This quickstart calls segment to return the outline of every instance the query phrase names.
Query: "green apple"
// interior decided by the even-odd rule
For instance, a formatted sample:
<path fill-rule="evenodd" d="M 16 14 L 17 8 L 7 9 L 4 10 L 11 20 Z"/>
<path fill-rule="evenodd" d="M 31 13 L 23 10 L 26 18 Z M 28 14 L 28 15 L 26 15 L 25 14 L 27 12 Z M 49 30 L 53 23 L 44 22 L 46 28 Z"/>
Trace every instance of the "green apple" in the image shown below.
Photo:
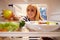
<path fill-rule="evenodd" d="M 12 17 L 12 13 L 14 13 L 10 10 L 3 10 L 3 14 L 4 18 L 9 19 Z"/>

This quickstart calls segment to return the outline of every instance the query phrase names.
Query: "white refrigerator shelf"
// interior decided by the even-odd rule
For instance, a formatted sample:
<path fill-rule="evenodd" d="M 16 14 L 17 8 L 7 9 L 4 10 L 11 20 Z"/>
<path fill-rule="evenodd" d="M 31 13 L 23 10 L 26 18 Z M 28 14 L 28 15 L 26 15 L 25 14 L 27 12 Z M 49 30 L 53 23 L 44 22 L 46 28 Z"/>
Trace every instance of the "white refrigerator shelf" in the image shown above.
<path fill-rule="evenodd" d="M 59 37 L 60 36 L 60 32 L 0 32 L 0 36 L 5 37 L 27 37 L 25 36 L 34 37 Z"/>

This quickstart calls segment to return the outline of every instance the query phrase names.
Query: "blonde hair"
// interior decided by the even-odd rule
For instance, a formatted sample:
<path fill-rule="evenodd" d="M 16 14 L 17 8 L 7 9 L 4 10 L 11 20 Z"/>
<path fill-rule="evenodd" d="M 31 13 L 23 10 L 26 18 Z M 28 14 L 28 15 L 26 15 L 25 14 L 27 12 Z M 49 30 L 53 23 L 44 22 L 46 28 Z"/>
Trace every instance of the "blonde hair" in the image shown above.
<path fill-rule="evenodd" d="M 42 20 L 42 18 L 39 11 L 38 10 L 37 6 L 32 4 L 31 4 L 26 7 L 28 8 L 30 6 L 34 7 L 36 10 L 36 12 L 35 21 Z"/>

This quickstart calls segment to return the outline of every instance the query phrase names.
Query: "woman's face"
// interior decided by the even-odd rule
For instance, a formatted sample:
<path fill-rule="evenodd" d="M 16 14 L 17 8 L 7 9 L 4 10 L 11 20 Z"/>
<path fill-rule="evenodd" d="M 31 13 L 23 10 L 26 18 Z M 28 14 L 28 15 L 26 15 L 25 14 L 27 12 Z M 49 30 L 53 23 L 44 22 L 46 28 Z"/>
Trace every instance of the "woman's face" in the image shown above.
<path fill-rule="evenodd" d="M 37 9 L 33 6 L 31 6 L 31 5 L 27 7 L 27 14 L 28 18 L 34 18 L 36 14 Z"/>

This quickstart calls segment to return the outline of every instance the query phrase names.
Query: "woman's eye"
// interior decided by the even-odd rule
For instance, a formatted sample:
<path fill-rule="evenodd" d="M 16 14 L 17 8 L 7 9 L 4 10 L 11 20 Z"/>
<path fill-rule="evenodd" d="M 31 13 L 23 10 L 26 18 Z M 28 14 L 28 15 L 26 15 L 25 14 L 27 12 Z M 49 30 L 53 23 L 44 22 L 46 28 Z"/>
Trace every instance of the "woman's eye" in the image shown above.
<path fill-rule="evenodd" d="M 29 9 L 26 10 L 29 11 Z"/>
<path fill-rule="evenodd" d="M 31 11 L 34 12 L 33 8 Z"/>
<path fill-rule="evenodd" d="M 31 10 L 29 9 L 26 10 L 29 11 L 34 12 L 34 10 L 32 8 Z"/>

